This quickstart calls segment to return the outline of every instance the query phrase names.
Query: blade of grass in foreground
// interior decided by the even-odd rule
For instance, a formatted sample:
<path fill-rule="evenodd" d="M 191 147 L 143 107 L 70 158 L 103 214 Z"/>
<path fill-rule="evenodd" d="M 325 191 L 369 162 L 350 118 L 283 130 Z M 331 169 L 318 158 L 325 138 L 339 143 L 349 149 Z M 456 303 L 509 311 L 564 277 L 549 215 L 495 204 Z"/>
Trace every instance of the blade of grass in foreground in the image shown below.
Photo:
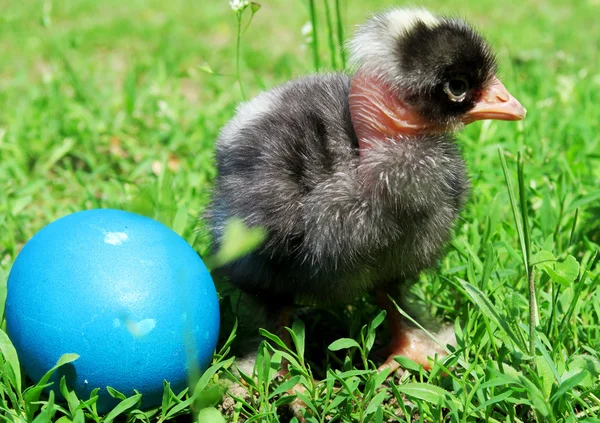
<path fill-rule="evenodd" d="M 524 178 L 524 164 L 521 152 L 518 153 L 518 171 L 519 191 L 521 214 L 523 229 L 524 242 L 526 250 L 526 257 L 528 272 L 529 304 L 529 323 L 530 351 L 533 355 L 535 351 L 535 329 L 539 324 L 539 317 L 537 305 L 535 282 L 535 269 L 531 264 L 531 243 L 528 220 L 528 212 L 527 201 Z"/>
<path fill-rule="evenodd" d="M 527 206 L 527 201 L 524 178 L 523 159 L 521 152 L 518 152 L 518 165 L 517 169 L 518 173 L 519 194 L 521 217 L 523 232 L 523 239 L 522 243 L 525 247 L 525 255 L 527 269 L 529 268 L 531 261 L 531 241 L 529 232 L 529 228 L 527 216 L 528 215 Z M 507 177 L 507 173 L 505 171 L 505 177 Z"/>
<path fill-rule="evenodd" d="M 334 35 L 334 27 L 332 19 L 331 14 L 330 8 L 328 0 L 324 0 L 325 12 L 326 17 L 329 47 L 331 60 L 331 64 L 333 69 L 337 69 L 337 49 L 335 44 Z"/>
<path fill-rule="evenodd" d="M 316 12 L 314 0 L 309 0 L 309 7 L 312 27 L 313 29 L 312 40 L 313 60 L 315 71 L 319 71 L 320 67 L 319 51 L 318 46 L 318 32 Z"/>
<path fill-rule="evenodd" d="M 341 8 L 340 6 L 341 0 L 335 0 L 335 4 L 337 25 L 337 35 L 340 53 L 341 61 L 341 68 L 344 69 L 346 68 L 346 58 L 344 46 L 344 37 L 343 20 L 341 12 Z"/>
<path fill-rule="evenodd" d="M 535 277 L 533 269 L 530 265 L 530 239 L 527 221 L 527 202 L 525 190 L 523 167 L 523 162 L 521 154 L 518 155 L 518 169 L 519 197 L 520 203 L 518 207 L 513 186 L 508 171 L 502 148 L 499 147 L 499 154 L 507 187 L 512 210 L 519 240 L 521 246 L 522 258 L 525 267 L 529 288 L 529 352 L 533 355 L 535 351 L 535 328 L 538 324 L 538 316 L 535 289 Z"/>
<path fill-rule="evenodd" d="M 4 331 L 0 330 L 0 351 L 2 354 L 6 363 L 9 365 L 9 370 L 10 368 L 13 374 L 7 373 L 7 378 L 13 385 L 16 388 L 17 392 L 21 392 L 21 378 L 20 365 L 16 351 L 8 336 Z"/>
<path fill-rule="evenodd" d="M 512 182 L 509 175 L 507 166 L 502 148 L 499 146 L 499 155 L 501 162 L 509 196 L 511 207 L 520 244 L 521 245 L 522 257 L 525 268 L 527 274 L 529 274 L 529 264 L 527 260 L 527 249 L 524 232 L 522 221 L 519 218 L 519 212 Z"/>
<path fill-rule="evenodd" d="M 515 347 L 524 350 L 525 345 L 522 345 L 519 339 L 513 331 L 508 323 L 498 312 L 487 296 L 476 287 L 473 285 L 459 278 L 457 278 L 463 288 L 471 298 L 479 307 L 483 314 L 490 320 L 503 330 L 508 337 L 513 343 Z"/>

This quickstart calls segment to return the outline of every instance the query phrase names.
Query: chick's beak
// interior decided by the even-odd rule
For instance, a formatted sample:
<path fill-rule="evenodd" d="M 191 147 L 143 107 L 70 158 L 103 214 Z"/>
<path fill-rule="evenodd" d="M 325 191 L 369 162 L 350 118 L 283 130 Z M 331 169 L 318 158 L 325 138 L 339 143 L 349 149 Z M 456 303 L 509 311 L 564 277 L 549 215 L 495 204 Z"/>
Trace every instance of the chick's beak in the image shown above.
<path fill-rule="evenodd" d="M 499 79 L 495 77 L 492 82 L 482 94 L 478 102 L 476 103 L 474 108 L 467 112 L 463 120 L 464 125 L 475 121 L 487 119 L 506 120 L 512 121 L 525 119 L 526 114 L 526 110 L 517 99 L 513 97 Z"/>

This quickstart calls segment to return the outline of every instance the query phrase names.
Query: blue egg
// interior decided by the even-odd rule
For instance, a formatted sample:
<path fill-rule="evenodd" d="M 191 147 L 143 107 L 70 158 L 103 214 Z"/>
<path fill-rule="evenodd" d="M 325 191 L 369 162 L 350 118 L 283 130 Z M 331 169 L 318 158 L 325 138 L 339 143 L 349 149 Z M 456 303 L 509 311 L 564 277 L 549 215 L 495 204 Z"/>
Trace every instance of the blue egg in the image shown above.
<path fill-rule="evenodd" d="M 188 374 L 205 370 L 212 358 L 217 342 L 220 320 L 218 299 L 210 274 L 199 256 L 187 242 L 169 228 L 149 218 L 120 210 L 98 209 L 71 214 L 44 227 L 26 244 L 17 258 L 9 275 L 6 309 L 7 330 L 27 375 L 36 382 L 66 353 L 76 353 L 81 357 L 61 370 L 54 378 L 56 391 L 60 376 L 66 375 L 68 385 L 83 399 L 88 399 L 93 388 L 101 388 L 98 405 L 101 412 L 109 410 L 116 402 L 105 389 L 109 386 L 129 396 L 136 390 L 143 394 L 142 407 L 151 407 L 160 404 L 163 392 L 163 380 L 169 381 L 176 394 L 188 385 Z"/>

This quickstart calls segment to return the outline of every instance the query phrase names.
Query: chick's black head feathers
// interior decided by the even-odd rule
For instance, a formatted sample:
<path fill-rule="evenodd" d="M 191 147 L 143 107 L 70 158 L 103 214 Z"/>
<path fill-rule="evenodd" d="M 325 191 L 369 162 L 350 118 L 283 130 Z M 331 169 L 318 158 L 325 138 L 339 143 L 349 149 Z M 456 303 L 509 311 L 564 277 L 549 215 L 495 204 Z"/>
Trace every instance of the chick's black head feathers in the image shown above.
<path fill-rule="evenodd" d="M 497 65 L 494 55 L 483 38 L 461 19 L 440 19 L 436 25 L 428 25 L 422 22 L 417 23 L 410 31 L 398 38 L 395 47 L 398 58 L 399 89 L 405 93 L 406 100 L 423 115 L 432 120 L 448 120 L 463 114 L 473 107 L 480 94 L 492 81 L 497 72 Z"/>
<path fill-rule="evenodd" d="M 451 126 L 459 122 L 461 116 L 474 107 L 482 92 L 492 83 L 497 71 L 495 56 L 483 37 L 461 19 L 436 17 L 425 10 L 418 9 L 393 9 L 375 15 L 359 28 L 348 45 L 351 55 L 351 62 L 363 72 L 377 77 L 389 86 L 399 98 L 424 117 L 444 126 Z"/>

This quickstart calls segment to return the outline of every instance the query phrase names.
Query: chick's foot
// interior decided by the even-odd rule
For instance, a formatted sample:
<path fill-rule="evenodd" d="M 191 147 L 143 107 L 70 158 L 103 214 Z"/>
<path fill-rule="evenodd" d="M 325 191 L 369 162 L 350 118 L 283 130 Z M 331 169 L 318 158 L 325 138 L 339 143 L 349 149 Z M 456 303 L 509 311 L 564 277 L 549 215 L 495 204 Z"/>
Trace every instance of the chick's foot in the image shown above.
<path fill-rule="evenodd" d="M 441 357 L 447 355 L 446 351 L 421 330 L 417 328 L 407 328 L 402 325 L 398 325 L 397 331 L 392 333 L 392 338 L 388 346 L 377 354 L 388 358 L 379 366 L 378 370 L 383 371 L 389 369 L 390 373 L 394 372 L 399 368 L 399 364 L 395 359 L 396 356 L 402 356 L 408 358 L 421 365 L 427 370 L 431 370 L 431 364 L 428 358 Z M 452 328 L 448 327 L 433 335 L 443 345 L 455 345 L 455 336 Z"/>
<path fill-rule="evenodd" d="M 384 362 L 378 369 L 380 371 L 389 370 L 390 374 L 399 368 L 399 364 L 394 358 L 397 356 L 402 356 L 408 358 L 421 365 L 428 370 L 432 369 L 429 358 L 440 357 L 447 355 L 446 350 L 441 346 L 452 345 L 456 345 L 455 334 L 453 328 L 449 326 L 442 329 L 433 335 L 437 342 L 432 339 L 422 330 L 416 327 L 404 317 L 400 313 L 394 303 L 389 297 L 386 291 L 382 290 L 378 290 L 376 294 L 376 299 L 379 306 L 387 312 L 386 319 L 389 325 L 391 334 L 391 339 L 389 344 L 383 351 L 377 354 L 387 358 Z"/>

